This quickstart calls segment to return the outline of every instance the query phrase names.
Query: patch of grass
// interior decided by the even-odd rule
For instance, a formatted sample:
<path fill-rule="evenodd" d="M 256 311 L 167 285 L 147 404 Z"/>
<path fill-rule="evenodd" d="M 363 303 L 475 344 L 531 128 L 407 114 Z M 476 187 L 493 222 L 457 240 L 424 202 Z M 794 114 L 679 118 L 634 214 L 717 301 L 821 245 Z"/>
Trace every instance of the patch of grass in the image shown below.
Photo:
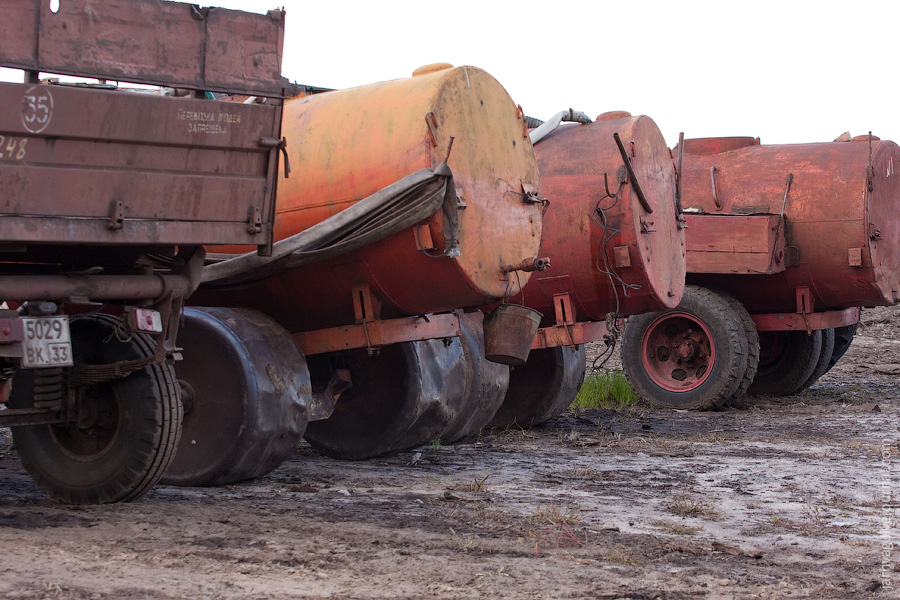
<path fill-rule="evenodd" d="M 604 408 L 611 409 L 617 409 L 637 403 L 638 397 L 629 384 L 622 371 L 601 371 L 592 372 L 586 375 L 583 385 L 571 406 L 575 410 Z"/>
<path fill-rule="evenodd" d="M 440 437 L 438 437 L 432 441 L 430 445 L 432 450 L 440 450 L 442 447 L 442 443 Z"/>
<path fill-rule="evenodd" d="M 666 507 L 669 512 L 684 517 L 701 517 L 713 521 L 718 521 L 722 520 L 722 516 L 714 507 L 699 499 L 694 499 L 683 496 L 674 497 Z"/>
<path fill-rule="evenodd" d="M 702 530 L 702 527 L 695 527 L 676 523 L 672 521 L 664 520 L 657 520 L 652 522 L 652 524 L 667 533 L 678 535 L 693 535 Z"/>
<path fill-rule="evenodd" d="M 536 555 L 540 554 L 540 547 L 581 547 L 586 543 L 586 539 L 582 540 L 579 536 L 580 518 L 575 512 L 568 512 L 554 506 L 543 507 L 539 505 L 534 515 L 529 518 L 529 526 L 525 534 L 519 539 L 534 542 L 534 551 Z"/>
<path fill-rule="evenodd" d="M 566 474 L 569 478 L 577 480 L 600 481 L 605 480 L 605 475 L 603 472 L 592 467 L 581 467 L 573 466 Z"/>
<path fill-rule="evenodd" d="M 634 556 L 621 547 L 615 547 L 608 550 L 601 555 L 604 560 L 617 565 L 625 565 L 635 567 L 641 567 L 644 563 L 643 559 Z"/>
<path fill-rule="evenodd" d="M 453 528 L 449 528 L 453 539 L 453 544 L 457 550 L 463 553 L 468 553 L 472 552 L 477 553 L 482 553 L 483 550 L 475 539 L 459 535 Z"/>
<path fill-rule="evenodd" d="M 489 492 L 487 484 L 487 479 L 491 476 L 487 472 L 482 478 L 474 477 L 472 481 L 467 483 L 457 483 L 451 478 L 452 485 L 451 489 L 458 491 L 462 491 L 479 494 L 483 494 L 487 495 Z"/>

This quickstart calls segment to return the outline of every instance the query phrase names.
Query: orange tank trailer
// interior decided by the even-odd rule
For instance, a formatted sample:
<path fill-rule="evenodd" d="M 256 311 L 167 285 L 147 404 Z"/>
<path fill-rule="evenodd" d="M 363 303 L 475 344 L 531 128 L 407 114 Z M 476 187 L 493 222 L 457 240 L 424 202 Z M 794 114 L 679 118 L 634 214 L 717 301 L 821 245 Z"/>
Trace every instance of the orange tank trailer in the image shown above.
<path fill-rule="evenodd" d="M 493 424 L 500 427 L 514 421 L 523 427 L 553 418 L 566 408 L 580 388 L 585 368 L 583 343 L 600 340 L 607 333 L 605 320 L 609 312 L 618 317 L 675 307 L 681 299 L 685 277 L 685 234 L 677 212 L 675 170 L 672 156 L 658 127 L 649 117 L 619 112 L 603 114 L 593 123 L 562 125 L 535 144 L 544 195 L 551 201 L 544 215 L 541 254 L 551 257 L 552 269 L 533 274 L 521 297 L 525 305 L 543 312 L 543 321 L 526 366 L 513 370 L 506 402 L 494 418 Z M 615 136 L 619 139 L 635 176 L 630 176 Z"/>
<path fill-rule="evenodd" d="M 805 144 L 761 145 L 758 138 L 743 137 L 698 139 L 684 141 L 683 199 L 687 229 L 687 302 L 671 313 L 645 316 L 628 322 L 622 356 L 633 355 L 625 366 L 633 385 L 658 405 L 686 408 L 710 408 L 749 393 L 789 395 L 810 386 L 838 360 L 853 340 L 860 306 L 890 305 L 900 300 L 900 180 L 894 166 L 900 164 L 900 149 L 895 143 L 862 135 L 849 141 Z M 742 346 L 746 364 L 736 362 L 720 374 L 735 387 L 730 393 L 710 394 L 716 357 L 721 358 L 728 347 Z M 716 301 L 728 306 L 713 311 Z"/>
<path fill-rule="evenodd" d="M 424 227 L 412 228 L 347 255 L 275 274 L 248 284 L 219 290 L 209 287 L 201 301 L 258 308 L 295 332 L 354 323 L 352 288 L 366 283 L 383 318 L 424 314 L 478 306 L 519 293 L 530 274 L 509 277 L 500 268 L 538 255 L 541 227 L 540 185 L 536 162 L 523 117 L 499 83 L 485 71 L 471 66 L 450 68 L 439 65 L 408 78 L 285 101 L 283 131 L 294 175 L 279 180 L 274 235 L 276 241 L 304 230 L 418 169 L 433 168 L 447 158 L 459 198 L 458 256 L 432 258 L 445 250 L 442 214 L 436 214 Z"/>
<path fill-rule="evenodd" d="M 441 439 L 446 442 L 479 430 L 500 406 L 508 383 L 509 367 L 485 361 L 481 312 L 459 313 L 519 293 L 531 274 L 509 275 L 502 268 L 538 258 L 542 213 L 538 168 L 523 114 L 495 79 L 477 67 L 439 64 L 421 68 L 410 78 L 285 100 L 282 132 L 292 173 L 278 182 L 274 236 L 276 242 L 307 230 L 408 175 L 446 163 L 452 173 L 456 196 L 429 218 L 364 247 L 319 262 L 259 272 L 243 278 L 205 283 L 191 301 L 200 306 L 254 308 L 286 328 L 308 359 L 314 391 L 305 438 L 325 453 L 342 458 L 364 458 Z M 201 480 L 191 474 L 206 468 L 185 459 L 181 472 L 167 480 L 187 485 L 236 480 L 259 473 L 220 471 Z M 210 349 L 236 336 L 204 324 L 209 315 L 189 316 L 205 327 L 200 345 Z M 194 434 L 210 438 L 187 415 L 185 440 L 196 440 Z M 458 230 L 451 236 L 453 216 L 458 219 Z M 232 254 L 246 249 L 214 248 Z M 235 408 L 233 419 L 240 419 L 243 409 Z"/>

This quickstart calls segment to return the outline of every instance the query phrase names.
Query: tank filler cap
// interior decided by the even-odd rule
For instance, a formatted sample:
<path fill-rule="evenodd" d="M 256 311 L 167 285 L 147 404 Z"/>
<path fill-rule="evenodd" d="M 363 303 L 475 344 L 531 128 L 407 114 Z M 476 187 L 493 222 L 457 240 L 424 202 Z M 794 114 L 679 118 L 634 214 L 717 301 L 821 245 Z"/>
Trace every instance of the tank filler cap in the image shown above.
<path fill-rule="evenodd" d="M 434 63 L 425 65 L 418 68 L 413 71 L 412 76 L 415 77 L 432 73 L 453 68 L 453 65 L 449 63 Z"/>
<path fill-rule="evenodd" d="M 606 121 L 623 118 L 630 117 L 633 115 L 627 111 L 610 111 L 601 114 L 596 117 L 595 121 Z"/>

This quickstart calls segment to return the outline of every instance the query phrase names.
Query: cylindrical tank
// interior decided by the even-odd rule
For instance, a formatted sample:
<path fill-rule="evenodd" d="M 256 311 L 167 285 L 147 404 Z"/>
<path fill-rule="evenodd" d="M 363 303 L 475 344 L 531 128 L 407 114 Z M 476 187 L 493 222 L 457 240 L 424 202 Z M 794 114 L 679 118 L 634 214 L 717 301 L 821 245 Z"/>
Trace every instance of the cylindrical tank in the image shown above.
<path fill-rule="evenodd" d="M 292 331 L 341 325 L 354 322 L 351 289 L 368 283 L 384 318 L 479 306 L 499 298 L 518 294 L 529 274 L 509 277 L 500 268 L 538 255 L 541 227 L 540 187 L 537 164 L 521 112 L 494 78 L 479 68 L 439 65 L 418 70 L 413 77 L 285 101 L 283 127 L 292 173 L 278 182 L 275 234 L 276 241 L 306 229 L 405 176 L 446 161 L 452 171 L 459 200 L 458 256 L 433 258 L 445 249 L 441 210 L 430 221 L 427 228 L 410 228 L 349 254 L 310 265 L 279 271 L 253 283 L 202 291 L 191 303 L 250 306 L 263 311 Z"/>
<path fill-rule="evenodd" d="M 890 305 L 900 301 L 900 181 L 900 148 L 893 142 L 862 136 L 843 142 L 778 145 L 761 145 L 755 138 L 718 138 L 685 140 L 684 148 L 683 204 L 687 212 L 715 215 L 783 214 L 787 265 L 782 272 L 764 275 L 688 274 L 689 282 L 716 286 L 733 294 L 752 312 L 796 312 L 798 287 L 808 287 L 813 297 L 813 311 L 858 306 Z M 721 209 L 715 203 L 711 176 L 715 181 L 715 192 Z"/>
<path fill-rule="evenodd" d="M 550 202 L 544 216 L 541 255 L 550 257 L 552 268 L 533 275 L 524 292 L 524 304 L 544 313 L 544 325 L 552 324 L 555 319 L 553 295 L 568 293 L 574 305 L 577 320 L 603 320 L 609 311 L 624 316 L 676 306 L 682 297 L 685 275 L 684 231 L 676 223 L 675 170 L 671 154 L 656 124 L 649 117 L 617 112 L 583 125 L 562 125 L 535 145 L 543 192 Z M 622 155 L 613 136 L 618 133 L 650 211 L 643 207 L 627 173 Z"/>

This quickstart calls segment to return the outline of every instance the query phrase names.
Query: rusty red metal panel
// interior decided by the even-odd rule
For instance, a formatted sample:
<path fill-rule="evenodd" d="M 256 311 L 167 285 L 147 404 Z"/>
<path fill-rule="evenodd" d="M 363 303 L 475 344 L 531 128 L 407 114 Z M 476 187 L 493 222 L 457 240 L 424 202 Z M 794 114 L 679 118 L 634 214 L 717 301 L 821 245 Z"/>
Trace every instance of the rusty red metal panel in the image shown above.
<path fill-rule="evenodd" d="M 796 313 L 780 313 L 758 314 L 751 315 L 758 331 L 786 331 L 819 330 L 846 326 L 859 322 L 860 308 L 848 308 L 843 310 L 804 314 Z"/>
<path fill-rule="evenodd" d="M 752 312 L 781 312 L 794 310 L 796 287 L 809 287 L 817 310 L 894 304 L 900 300 L 900 176 L 895 165 L 900 164 L 900 148 L 895 143 L 865 136 L 857 141 L 782 145 L 739 144 L 732 148 L 715 140 L 685 141 L 683 199 L 685 210 L 710 215 L 784 215 L 785 269 L 779 273 L 731 275 L 721 269 L 712 275 L 688 268 L 688 282 L 716 287 L 735 295 Z M 709 178 L 712 167 L 715 171 L 718 207 Z M 692 244 L 693 228 L 687 230 L 688 245 Z"/>
<path fill-rule="evenodd" d="M 429 316 L 427 320 L 421 317 L 410 317 L 386 320 L 378 320 L 347 326 L 337 327 L 293 334 L 294 341 L 306 356 L 365 347 L 375 348 L 403 342 L 456 337 L 460 335 L 459 317 L 454 313 Z"/>
<path fill-rule="evenodd" d="M 569 325 L 543 327 L 538 330 L 531 347 L 532 350 L 563 346 L 569 346 L 600 341 L 609 333 L 605 321 L 592 321 L 588 322 L 581 322 Z"/>
<path fill-rule="evenodd" d="M 284 29 L 284 11 L 277 10 L 261 15 L 217 8 L 200 8 L 192 4 L 151 0 L 64 0 L 55 13 L 47 0 L 11 0 L 3 5 L 3 18 L 0 22 L 0 65 L 45 72 L 203 90 L 281 96 L 285 83 L 280 76 Z"/>
<path fill-rule="evenodd" d="M 784 227 L 779 225 L 779 215 L 755 215 L 749 216 L 684 214 L 687 225 L 686 246 L 687 271 L 691 273 L 746 273 L 769 274 L 785 270 L 784 249 Z"/>
<path fill-rule="evenodd" d="M 544 313 L 544 326 L 551 323 L 553 296 L 568 292 L 576 308 L 579 320 L 602 320 L 609 311 L 624 316 L 676 306 L 683 292 L 685 267 L 684 232 L 676 224 L 675 193 L 675 170 L 669 150 L 656 124 L 646 116 L 601 119 L 587 125 L 563 125 L 535 145 L 544 195 L 551 201 L 543 220 L 541 256 L 550 256 L 552 268 L 534 275 L 525 289 L 525 304 Z M 629 158 L 651 210 L 643 208 L 626 173 L 622 156 L 614 139 L 616 132 L 625 144 Z"/>
<path fill-rule="evenodd" d="M 271 244 L 277 149 L 259 145 L 262 138 L 280 138 L 281 105 L 248 105 L 216 101 L 48 85 L 0 84 L 0 104 L 16 108 L 0 112 L 0 234 L 4 242 L 119 244 L 210 244 L 241 243 L 263 246 Z M 251 232 L 247 223 L 254 208 L 260 211 L 260 232 Z"/>

